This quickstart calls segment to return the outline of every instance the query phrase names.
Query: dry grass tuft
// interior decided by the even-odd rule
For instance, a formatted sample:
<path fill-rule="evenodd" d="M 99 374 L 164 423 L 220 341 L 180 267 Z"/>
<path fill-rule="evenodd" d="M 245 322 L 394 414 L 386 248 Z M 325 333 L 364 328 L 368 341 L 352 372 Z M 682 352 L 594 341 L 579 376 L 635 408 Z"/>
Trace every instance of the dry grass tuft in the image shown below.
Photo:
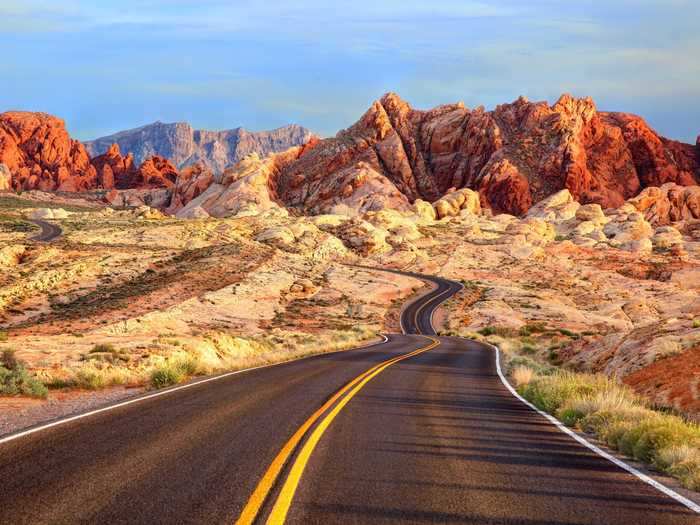
<path fill-rule="evenodd" d="M 646 406 L 643 400 L 628 388 L 602 375 L 580 374 L 561 371 L 548 376 L 535 376 L 526 384 L 518 385 L 519 392 L 539 408 L 556 416 L 566 424 L 594 434 L 613 448 L 631 457 L 655 466 L 680 480 L 685 487 L 695 490 L 700 490 L 700 426 L 677 416 L 656 411 Z"/>
<path fill-rule="evenodd" d="M 517 387 L 526 385 L 530 383 L 534 376 L 534 371 L 530 368 L 521 365 L 516 367 L 512 372 L 512 377 Z"/>

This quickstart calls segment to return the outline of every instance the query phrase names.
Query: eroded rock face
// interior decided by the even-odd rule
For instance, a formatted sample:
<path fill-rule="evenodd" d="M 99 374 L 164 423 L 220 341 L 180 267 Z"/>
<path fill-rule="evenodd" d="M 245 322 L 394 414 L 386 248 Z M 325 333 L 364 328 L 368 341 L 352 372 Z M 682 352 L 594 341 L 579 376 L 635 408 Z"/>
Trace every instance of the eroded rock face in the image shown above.
<path fill-rule="evenodd" d="M 203 193 L 214 181 L 214 175 L 210 170 L 200 164 L 196 164 L 182 170 L 176 180 L 172 193 L 172 197 L 168 211 L 171 213 L 183 207 Z"/>
<path fill-rule="evenodd" d="M 655 225 L 666 225 L 674 222 L 700 219 L 700 186 L 691 186 L 685 187 L 671 183 L 656 187 L 650 187 L 645 189 L 634 198 L 627 202 L 644 215 L 649 222 Z"/>
<path fill-rule="evenodd" d="M 233 167 L 228 169 L 220 176 L 207 185 L 207 175 L 201 175 L 193 180 L 192 184 L 205 189 L 194 198 L 188 201 L 182 197 L 182 193 L 177 187 L 170 210 L 176 213 L 178 217 L 184 218 L 188 216 L 192 208 L 200 207 L 213 217 L 223 217 L 245 213 L 254 214 L 274 208 L 279 208 L 275 193 L 273 180 L 279 170 L 279 166 L 287 164 L 298 156 L 301 148 L 292 148 L 286 152 L 262 159 L 256 154 L 249 155 Z M 186 205 L 178 210 L 177 205 L 177 200 L 182 200 Z"/>
<path fill-rule="evenodd" d="M 275 191 L 287 205 L 315 213 L 327 212 L 334 206 L 342 203 L 364 212 L 383 207 L 406 209 L 417 197 L 434 203 L 451 188 L 469 188 L 479 193 L 483 204 L 497 211 L 522 215 L 535 203 L 563 189 L 568 189 L 574 200 L 584 203 L 597 203 L 606 208 L 617 207 L 647 186 L 673 182 L 680 185 L 696 184 L 700 176 L 700 163 L 694 146 L 665 139 L 657 135 L 641 118 L 627 114 L 598 112 L 591 98 L 577 99 L 565 94 L 552 106 L 544 102 L 533 103 L 522 98 L 488 112 L 481 108 L 470 110 L 462 104 L 443 105 L 427 111 L 416 110 L 391 92 L 375 103 L 355 125 L 307 148 L 299 158 L 280 171 Z"/>
<path fill-rule="evenodd" d="M 83 191 L 97 186 L 97 174 L 84 147 L 80 142 L 71 139 L 62 119 L 43 113 L 13 111 L 0 114 L 0 162 L 6 166 L 11 175 L 11 186 L 14 190 L 71 191 Z"/>

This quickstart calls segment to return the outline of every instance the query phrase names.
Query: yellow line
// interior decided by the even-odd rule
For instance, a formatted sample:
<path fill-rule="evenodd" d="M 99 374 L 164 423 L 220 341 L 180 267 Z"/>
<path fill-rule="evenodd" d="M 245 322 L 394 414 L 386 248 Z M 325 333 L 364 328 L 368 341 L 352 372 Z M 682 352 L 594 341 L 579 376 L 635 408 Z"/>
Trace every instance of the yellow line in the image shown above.
<path fill-rule="evenodd" d="M 266 523 L 270 525 L 280 525 L 284 523 L 302 475 L 313 451 L 323 434 L 341 410 L 369 381 L 388 367 L 400 361 L 434 348 L 441 343 L 436 339 L 430 338 L 432 342 L 431 344 L 408 354 L 395 358 L 384 363 L 363 378 L 326 416 L 314 430 L 294 462 Z"/>
<path fill-rule="evenodd" d="M 424 335 L 421 330 L 419 325 L 419 321 L 418 317 L 420 312 L 421 312 L 429 305 L 434 302 L 438 298 L 444 295 L 450 291 L 450 288 L 449 288 L 438 294 L 430 299 L 425 303 L 418 307 L 414 313 L 414 322 L 416 329 L 417 334 Z M 430 324 L 432 325 L 432 321 Z"/>
<path fill-rule="evenodd" d="M 393 358 L 378 364 L 361 374 L 349 382 L 335 394 L 305 421 L 285 444 L 270 465 L 253 492 L 235 525 L 249 525 L 253 523 L 280 473 L 292 453 L 310 427 L 320 418 L 322 414 L 338 400 L 342 395 L 367 376 L 381 367 L 390 365 L 396 360 L 411 356 L 424 349 L 418 349 L 407 354 Z"/>

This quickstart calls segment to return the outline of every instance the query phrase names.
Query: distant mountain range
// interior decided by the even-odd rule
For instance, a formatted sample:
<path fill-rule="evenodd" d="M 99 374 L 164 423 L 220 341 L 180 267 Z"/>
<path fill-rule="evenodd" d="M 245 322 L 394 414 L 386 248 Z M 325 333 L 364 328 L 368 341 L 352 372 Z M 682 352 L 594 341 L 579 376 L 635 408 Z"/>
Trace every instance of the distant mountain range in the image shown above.
<path fill-rule="evenodd" d="M 141 164 L 150 157 L 157 156 L 168 159 L 179 169 L 197 163 L 203 164 L 216 173 L 221 173 L 225 168 L 235 164 L 247 155 L 254 152 L 258 153 L 261 157 L 306 143 L 313 135 L 308 129 L 297 125 L 289 125 L 271 131 L 251 132 L 241 128 L 219 131 L 197 130 L 186 122 L 168 123 L 156 122 L 145 126 L 120 132 L 83 143 L 92 158 L 107 152 L 112 144 L 117 144 L 122 152 L 132 153 L 135 164 Z"/>

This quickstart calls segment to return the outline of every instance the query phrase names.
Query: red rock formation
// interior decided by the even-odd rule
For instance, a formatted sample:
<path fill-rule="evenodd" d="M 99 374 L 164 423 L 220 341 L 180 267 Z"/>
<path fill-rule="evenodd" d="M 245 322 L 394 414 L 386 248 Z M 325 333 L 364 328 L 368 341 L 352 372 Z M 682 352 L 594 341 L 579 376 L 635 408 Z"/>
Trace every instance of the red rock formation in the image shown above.
<path fill-rule="evenodd" d="M 126 181 L 125 187 L 130 188 L 169 188 L 173 187 L 178 176 L 178 172 L 171 162 L 163 157 L 154 156 L 144 161 L 130 180 Z"/>
<path fill-rule="evenodd" d="M 700 187 L 696 186 L 683 187 L 669 182 L 659 187 L 648 187 L 635 197 L 627 201 L 643 214 L 646 220 L 655 225 L 665 225 L 680 221 L 687 221 L 700 218 Z"/>
<path fill-rule="evenodd" d="M 158 188 L 169 188 L 173 186 L 178 176 L 177 170 L 168 160 L 155 156 L 148 159 L 138 168 L 134 165 L 132 153 L 123 157 L 118 144 L 113 144 L 106 153 L 93 159 L 92 163 L 96 170 L 99 187 L 107 189 Z"/>
<path fill-rule="evenodd" d="M 133 161 L 133 157 L 130 153 L 125 157 L 122 156 L 118 144 L 113 144 L 106 153 L 92 159 L 92 163 L 95 167 L 97 172 L 99 185 L 103 188 L 110 189 L 117 187 L 124 188 L 134 175 L 135 167 Z"/>
<path fill-rule="evenodd" d="M 212 171 L 200 164 L 196 164 L 183 169 L 180 173 L 176 181 L 175 187 L 173 190 L 169 210 L 174 212 L 182 208 L 201 194 L 214 182 L 214 177 Z"/>
<path fill-rule="evenodd" d="M 532 103 L 523 98 L 488 111 L 481 107 L 471 110 L 458 103 L 423 111 L 413 109 L 395 94 L 388 94 L 375 102 L 356 124 L 331 139 L 314 140 L 290 153 L 275 154 L 268 185 L 271 198 L 306 213 L 326 212 L 340 204 L 365 211 L 388 207 L 406 210 L 416 198 L 435 201 L 451 188 L 469 188 L 479 192 L 482 203 L 497 212 L 524 213 L 534 203 L 566 187 L 582 203 L 596 202 L 605 207 L 615 207 L 639 193 L 642 188 L 670 183 L 686 186 L 700 183 L 700 137 L 695 146 L 661 138 L 641 118 L 628 114 L 598 112 L 591 98 L 577 99 L 565 94 L 552 106 L 544 102 Z M 170 208 L 177 209 L 198 196 L 213 182 L 213 177 L 195 168 L 184 172 L 181 183 L 174 165 L 162 157 L 151 157 L 136 169 L 131 154 L 124 157 L 116 144 L 91 162 L 82 144 L 70 139 L 61 120 L 42 113 L 11 112 L 0 115 L 0 162 L 8 166 L 13 189 L 29 189 L 79 191 L 96 188 L 117 189 L 172 189 Z"/>
<path fill-rule="evenodd" d="M 598 112 L 591 98 L 577 99 L 565 94 L 552 106 L 544 102 L 532 103 L 522 98 L 488 112 L 481 108 L 470 110 L 459 104 L 441 106 L 427 111 L 414 110 L 395 94 L 387 94 L 373 105 L 355 125 L 337 135 L 306 148 L 298 159 L 282 169 L 276 181 L 276 194 L 287 204 L 310 212 L 328 211 L 334 204 L 350 202 L 365 209 L 384 206 L 404 207 L 417 198 L 434 201 L 452 187 L 478 190 L 485 204 L 498 211 L 522 214 L 535 202 L 564 188 L 569 189 L 574 197 L 584 203 L 595 202 L 605 207 L 618 206 L 645 187 L 672 182 L 681 185 L 697 184 L 700 179 L 700 146 L 687 145 L 658 136 L 641 118 L 627 114 Z M 369 196 L 375 190 L 385 194 Z"/>
<path fill-rule="evenodd" d="M 90 163 L 89 156 L 81 143 L 71 139 L 65 128 L 63 120 L 44 113 L 37 113 L 13 111 L 0 114 L 0 162 L 6 165 L 12 177 L 11 183 L 13 190 L 38 189 L 46 191 L 81 191 L 95 187 L 97 183 L 96 171 Z"/>

